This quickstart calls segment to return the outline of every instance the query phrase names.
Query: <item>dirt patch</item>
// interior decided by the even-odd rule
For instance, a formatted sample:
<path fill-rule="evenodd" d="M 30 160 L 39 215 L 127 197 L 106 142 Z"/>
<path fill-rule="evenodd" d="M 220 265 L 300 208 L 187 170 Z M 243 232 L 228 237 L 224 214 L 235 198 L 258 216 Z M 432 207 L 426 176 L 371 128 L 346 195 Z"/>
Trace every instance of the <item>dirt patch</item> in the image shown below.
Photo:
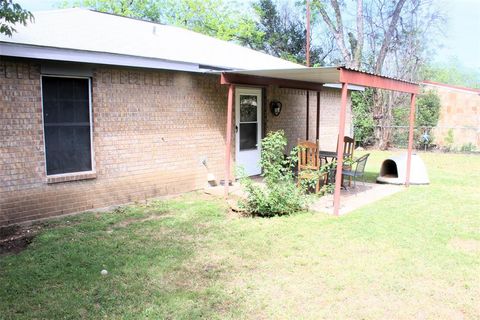
<path fill-rule="evenodd" d="M 43 227 L 41 225 L 21 226 L 15 225 L 17 226 L 12 226 L 0 228 L 0 255 L 12 254 L 16 254 L 22 251 L 27 248 L 34 238 L 40 231 Z"/>
<path fill-rule="evenodd" d="M 453 239 L 449 241 L 449 246 L 455 250 L 460 251 L 464 253 L 471 254 L 479 254 L 480 252 L 480 240 L 471 239 L 467 239 L 453 238 Z"/>

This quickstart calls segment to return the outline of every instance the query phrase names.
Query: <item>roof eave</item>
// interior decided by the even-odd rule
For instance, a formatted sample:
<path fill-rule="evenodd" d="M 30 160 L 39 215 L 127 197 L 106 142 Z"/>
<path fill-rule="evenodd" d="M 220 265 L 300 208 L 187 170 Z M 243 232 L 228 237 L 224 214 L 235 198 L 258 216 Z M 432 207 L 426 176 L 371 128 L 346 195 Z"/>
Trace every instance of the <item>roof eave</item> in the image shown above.
<path fill-rule="evenodd" d="M 154 69 L 160 69 L 195 72 L 204 72 L 209 70 L 198 64 L 185 62 L 154 58 L 127 55 L 105 52 L 90 51 L 62 48 L 13 43 L 0 41 L 0 55 L 13 57 L 71 62 L 98 64 L 131 67 L 136 67 Z"/>

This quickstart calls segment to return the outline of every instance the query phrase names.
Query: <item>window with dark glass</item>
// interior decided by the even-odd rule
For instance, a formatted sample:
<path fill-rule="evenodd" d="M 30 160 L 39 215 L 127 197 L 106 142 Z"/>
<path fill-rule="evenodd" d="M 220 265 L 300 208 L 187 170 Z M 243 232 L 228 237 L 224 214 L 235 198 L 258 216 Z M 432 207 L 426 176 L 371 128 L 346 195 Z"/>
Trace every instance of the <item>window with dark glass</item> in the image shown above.
<path fill-rule="evenodd" d="M 89 79 L 56 77 L 42 76 L 42 85 L 44 126 L 47 175 L 51 175 L 67 173 L 90 171 L 92 170 L 91 148 L 90 105 Z"/>
<path fill-rule="evenodd" d="M 240 95 L 240 119 L 239 123 L 240 127 L 240 143 L 239 148 L 241 151 L 246 150 L 253 150 L 258 148 L 258 142 L 257 140 L 258 136 L 257 105 L 257 95 Z"/>

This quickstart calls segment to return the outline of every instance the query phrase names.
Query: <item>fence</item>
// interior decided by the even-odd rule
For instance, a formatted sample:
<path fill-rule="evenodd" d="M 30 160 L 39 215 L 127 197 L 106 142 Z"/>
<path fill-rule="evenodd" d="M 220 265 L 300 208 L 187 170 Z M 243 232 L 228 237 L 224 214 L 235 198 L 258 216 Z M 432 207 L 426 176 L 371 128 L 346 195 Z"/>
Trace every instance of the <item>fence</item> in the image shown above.
<path fill-rule="evenodd" d="M 470 127 L 444 127 L 438 126 L 436 127 L 418 127 L 414 128 L 414 144 L 415 148 L 428 150 L 435 149 L 446 151 L 471 152 L 480 151 L 480 128 Z M 409 126 L 389 126 L 387 127 L 381 127 L 381 131 L 389 142 L 389 146 L 397 148 L 406 148 L 408 145 L 408 140 Z"/>

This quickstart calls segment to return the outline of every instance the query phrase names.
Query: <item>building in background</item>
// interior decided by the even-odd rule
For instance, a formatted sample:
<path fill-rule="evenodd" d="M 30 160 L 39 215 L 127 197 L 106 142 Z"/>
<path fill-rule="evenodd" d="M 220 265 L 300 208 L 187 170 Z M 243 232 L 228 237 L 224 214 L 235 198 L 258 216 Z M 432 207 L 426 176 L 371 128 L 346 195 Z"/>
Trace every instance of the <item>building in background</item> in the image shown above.
<path fill-rule="evenodd" d="M 427 81 L 422 82 L 424 89 L 436 91 L 440 98 L 441 106 L 440 111 L 440 115 L 437 127 L 433 130 L 434 138 L 434 143 L 439 147 L 443 148 L 450 147 L 457 150 L 462 150 L 469 151 L 474 147 L 477 151 L 480 150 L 480 89 L 475 89 Z"/>

